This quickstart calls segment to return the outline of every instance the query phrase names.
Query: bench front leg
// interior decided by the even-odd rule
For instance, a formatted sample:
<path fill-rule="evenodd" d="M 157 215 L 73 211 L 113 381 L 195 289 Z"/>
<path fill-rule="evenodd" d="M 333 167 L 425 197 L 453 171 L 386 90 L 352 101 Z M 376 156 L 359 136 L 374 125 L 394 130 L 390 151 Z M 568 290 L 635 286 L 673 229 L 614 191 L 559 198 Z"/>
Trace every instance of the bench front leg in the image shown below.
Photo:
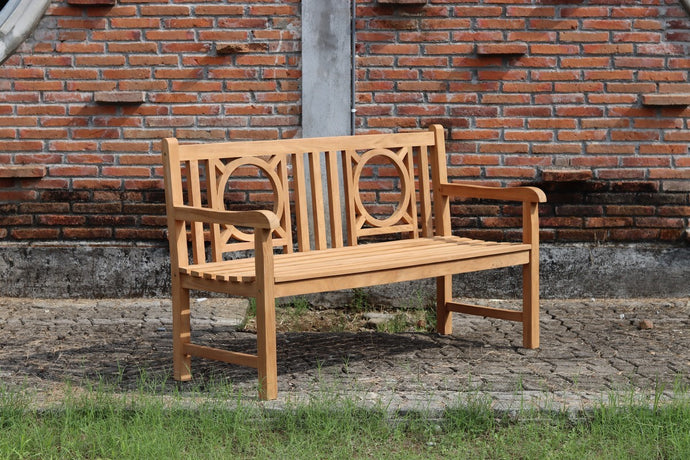
<path fill-rule="evenodd" d="M 437 290 L 436 295 L 436 316 L 437 322 L 436 329 L 439 334 L 447 335 L 452 334 L 452 312 L 447 307 L 447 303 L 452 301 L 452 275 L 436 277 Z"/>
<path fill-rule="evenodd" d="M 522 270 L 523 280 L 523 347 L 532 349 L 539 347 L 539 338 L 540 334 L 539 325 L 539 227 L 538 204 L 526 202 L 523 205 L 523 242 L 531 245 L 529 263 L 524 265 Z"/>
<path fill-rule="evenodd" d="M 172 278 L 172 286 L 173 340 L 173 376 L 176 381 L 187 381 L 191 380 L 191 356 L 184 349 L 185 345 L 191 341 L 191 333 L 190 316 L 191 318 L 189 289 L 182 288 L 179 277 L 179 273 L 173 273 Z"/>
<path fill-rule="evenodd" d="M 277 355 L 275 305 L 273 249 L 271 234 L 272 230 L 256 228 L 254 233 L 255 241 L 256 281 L 257 285 L 256 306 L 259 392 L 260 400 L 272 400 L 277 398 Z"/>

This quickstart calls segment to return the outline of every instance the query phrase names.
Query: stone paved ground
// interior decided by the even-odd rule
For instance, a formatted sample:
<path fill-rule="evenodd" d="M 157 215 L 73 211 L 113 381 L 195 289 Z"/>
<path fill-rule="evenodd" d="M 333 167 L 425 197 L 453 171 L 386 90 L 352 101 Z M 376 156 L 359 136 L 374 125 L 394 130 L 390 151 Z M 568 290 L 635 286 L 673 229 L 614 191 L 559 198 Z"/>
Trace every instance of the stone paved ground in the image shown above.
<path fill-rule="evenodd" d="M 668 396 L 675 384 L 690 385 L 690 298 L 677 299 L 591 300 L 543 300 L 541 311 L 541 349 L 532 350 L 521 349 L 521 326 L 503 321 L 455 315 L 453 336 L 422 333 L 278 333 L 279 400 L 275 405 L 325 392 L 343 392 L 371 402 L 381 401 L 396 408 L 440 407 L 480 395 L 492 397 L 495 407 L 510 410 L 519 404 L 572 409 L 587 407 L 620 392 L 666 390 Z M 42 300 L 0 298 L 0 379 L 6 386 L 22 385 L 38 389 L 40 394 L 58 398 L 67 381 L 79 386 L 102 378 L 124 391 L 136 388 L 143 372 L 150 381 L 164 382 L 164 389 L 203 388 L 208 381 L 219 378 L 229 382 L 249 400 L 255 399 L 256 373 L 251 369 L 201 360 L 193 360 L 194 382 L 180 385 L 170 381 L 171 355 L 170 300 L 139 299 L 117 300 Z M 194 303 L 194 341 L 246 352 L 254 352 L 254 335 L 236 331 L 247 305 L 237 300 L 212 299 Z M 652 329 L 640 329 L 641 320 L 651 320 Z M 489 301 L 497 306 L 505 302 Z"/>

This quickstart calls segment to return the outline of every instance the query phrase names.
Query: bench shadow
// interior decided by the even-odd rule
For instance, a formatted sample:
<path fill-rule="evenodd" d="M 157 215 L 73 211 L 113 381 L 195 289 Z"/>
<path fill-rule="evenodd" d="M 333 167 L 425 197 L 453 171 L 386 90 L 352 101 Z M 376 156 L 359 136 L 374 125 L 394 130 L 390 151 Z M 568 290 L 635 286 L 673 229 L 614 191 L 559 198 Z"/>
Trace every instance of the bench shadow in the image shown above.
<path fill-rule="evenodd" d="M 256 386 L 257 374 L 255 369 L 208 360 L 194 358 L 192 364 L 193 381 L 189 382 L 177 382 L 172 379 L 172 342 L 169 333 L 156 335 L 152 333 L 143 338 L 122 337 L 84 346 L 70 347 L 68 342 L 60 351 L 30 353 L 10 352 L 3 364 L 3 370 L 27 376 L 27 381 L 35 379 L 57 383 L 70 382 L 77 385 L 90 385 L 105 384 L 110 390 L 123 391 L 147 389 L 165 393 L 181 390 L 201 390 L 212 387 L 215 382 L 225 382 L 238 387 Z M 319 371 L 330 366 L 341 366 L 345 363 L 360 370 L 362 366 L 375 370 L 385 361 L 403 355 L 415 356 L 415 354 L 433 355 L 448 345 L 460 350 L 481 347 L 482 343 L 453 336 L 443 336 L 433 333 L 411 333 L 351 332 L 335 333 L 313 332 L 286 332 L 277 335 L 279 386 L 282 378 L 309 379 Z M 256 353 L 256 338 L 254 334 L 243 332 L 223 333 L 196 329 L 202 344 L 245 353 Z M 16 344 L 15 350 L 22 350 L 21 344 Z"/>

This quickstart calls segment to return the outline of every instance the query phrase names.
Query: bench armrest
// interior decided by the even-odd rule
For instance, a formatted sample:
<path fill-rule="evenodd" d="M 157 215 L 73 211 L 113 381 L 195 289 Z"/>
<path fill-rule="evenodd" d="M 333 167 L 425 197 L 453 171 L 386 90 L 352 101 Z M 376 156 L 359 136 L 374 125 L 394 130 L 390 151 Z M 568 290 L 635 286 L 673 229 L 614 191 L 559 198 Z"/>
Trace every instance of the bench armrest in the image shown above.
<path fill-rule="evenodd" d="M 447 196 L 498 200 L 528 202 L 531 203 L 543 203 L 547 201 L 546 196 L 541 189 L 534 187 L 492 187 L 473 185 L 450 183 L 444 183 L 440 185 L 440 194 Z"/>
<path fill-rule="evenodd" d="M 241 211 L 221 211 L 183 205 L 173 207 L 174 216 L 175 220 L 233 225 L 272 230 L 280 227 L 280 222 L 275 213 L 265 210 Z"/>

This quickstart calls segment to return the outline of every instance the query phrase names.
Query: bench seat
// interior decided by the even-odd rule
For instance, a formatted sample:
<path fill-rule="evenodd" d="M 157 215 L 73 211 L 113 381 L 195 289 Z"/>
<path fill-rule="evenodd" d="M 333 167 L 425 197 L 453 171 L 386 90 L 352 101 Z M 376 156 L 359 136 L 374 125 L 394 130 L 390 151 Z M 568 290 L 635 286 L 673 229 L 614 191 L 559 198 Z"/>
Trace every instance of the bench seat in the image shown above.
<path fill-rule="evenodd" d="M 419 279 L 434 276 L 433 264 L 459 262 L 511 254 L 517 258 L 523 257 L 525 261 L 508 264 L 526 263 L 530 248 L 528 244 L 504 242 L 494 242 L 449 236 L 392 241 L 316 251 L 279 254 L 274 257 L 274 282 L 277 284 L 303 280 L 312 280 L 320 278 L 335 278 L 346 275 L 381 272 L 385 270 L 421 267 L 424 271 L 420 273 Z M 252 283 L 256 280 L 254 258 L 241 259 L 193 265 L 179 268 L 182 274 L 204 279 L 238 283 Z"/>

